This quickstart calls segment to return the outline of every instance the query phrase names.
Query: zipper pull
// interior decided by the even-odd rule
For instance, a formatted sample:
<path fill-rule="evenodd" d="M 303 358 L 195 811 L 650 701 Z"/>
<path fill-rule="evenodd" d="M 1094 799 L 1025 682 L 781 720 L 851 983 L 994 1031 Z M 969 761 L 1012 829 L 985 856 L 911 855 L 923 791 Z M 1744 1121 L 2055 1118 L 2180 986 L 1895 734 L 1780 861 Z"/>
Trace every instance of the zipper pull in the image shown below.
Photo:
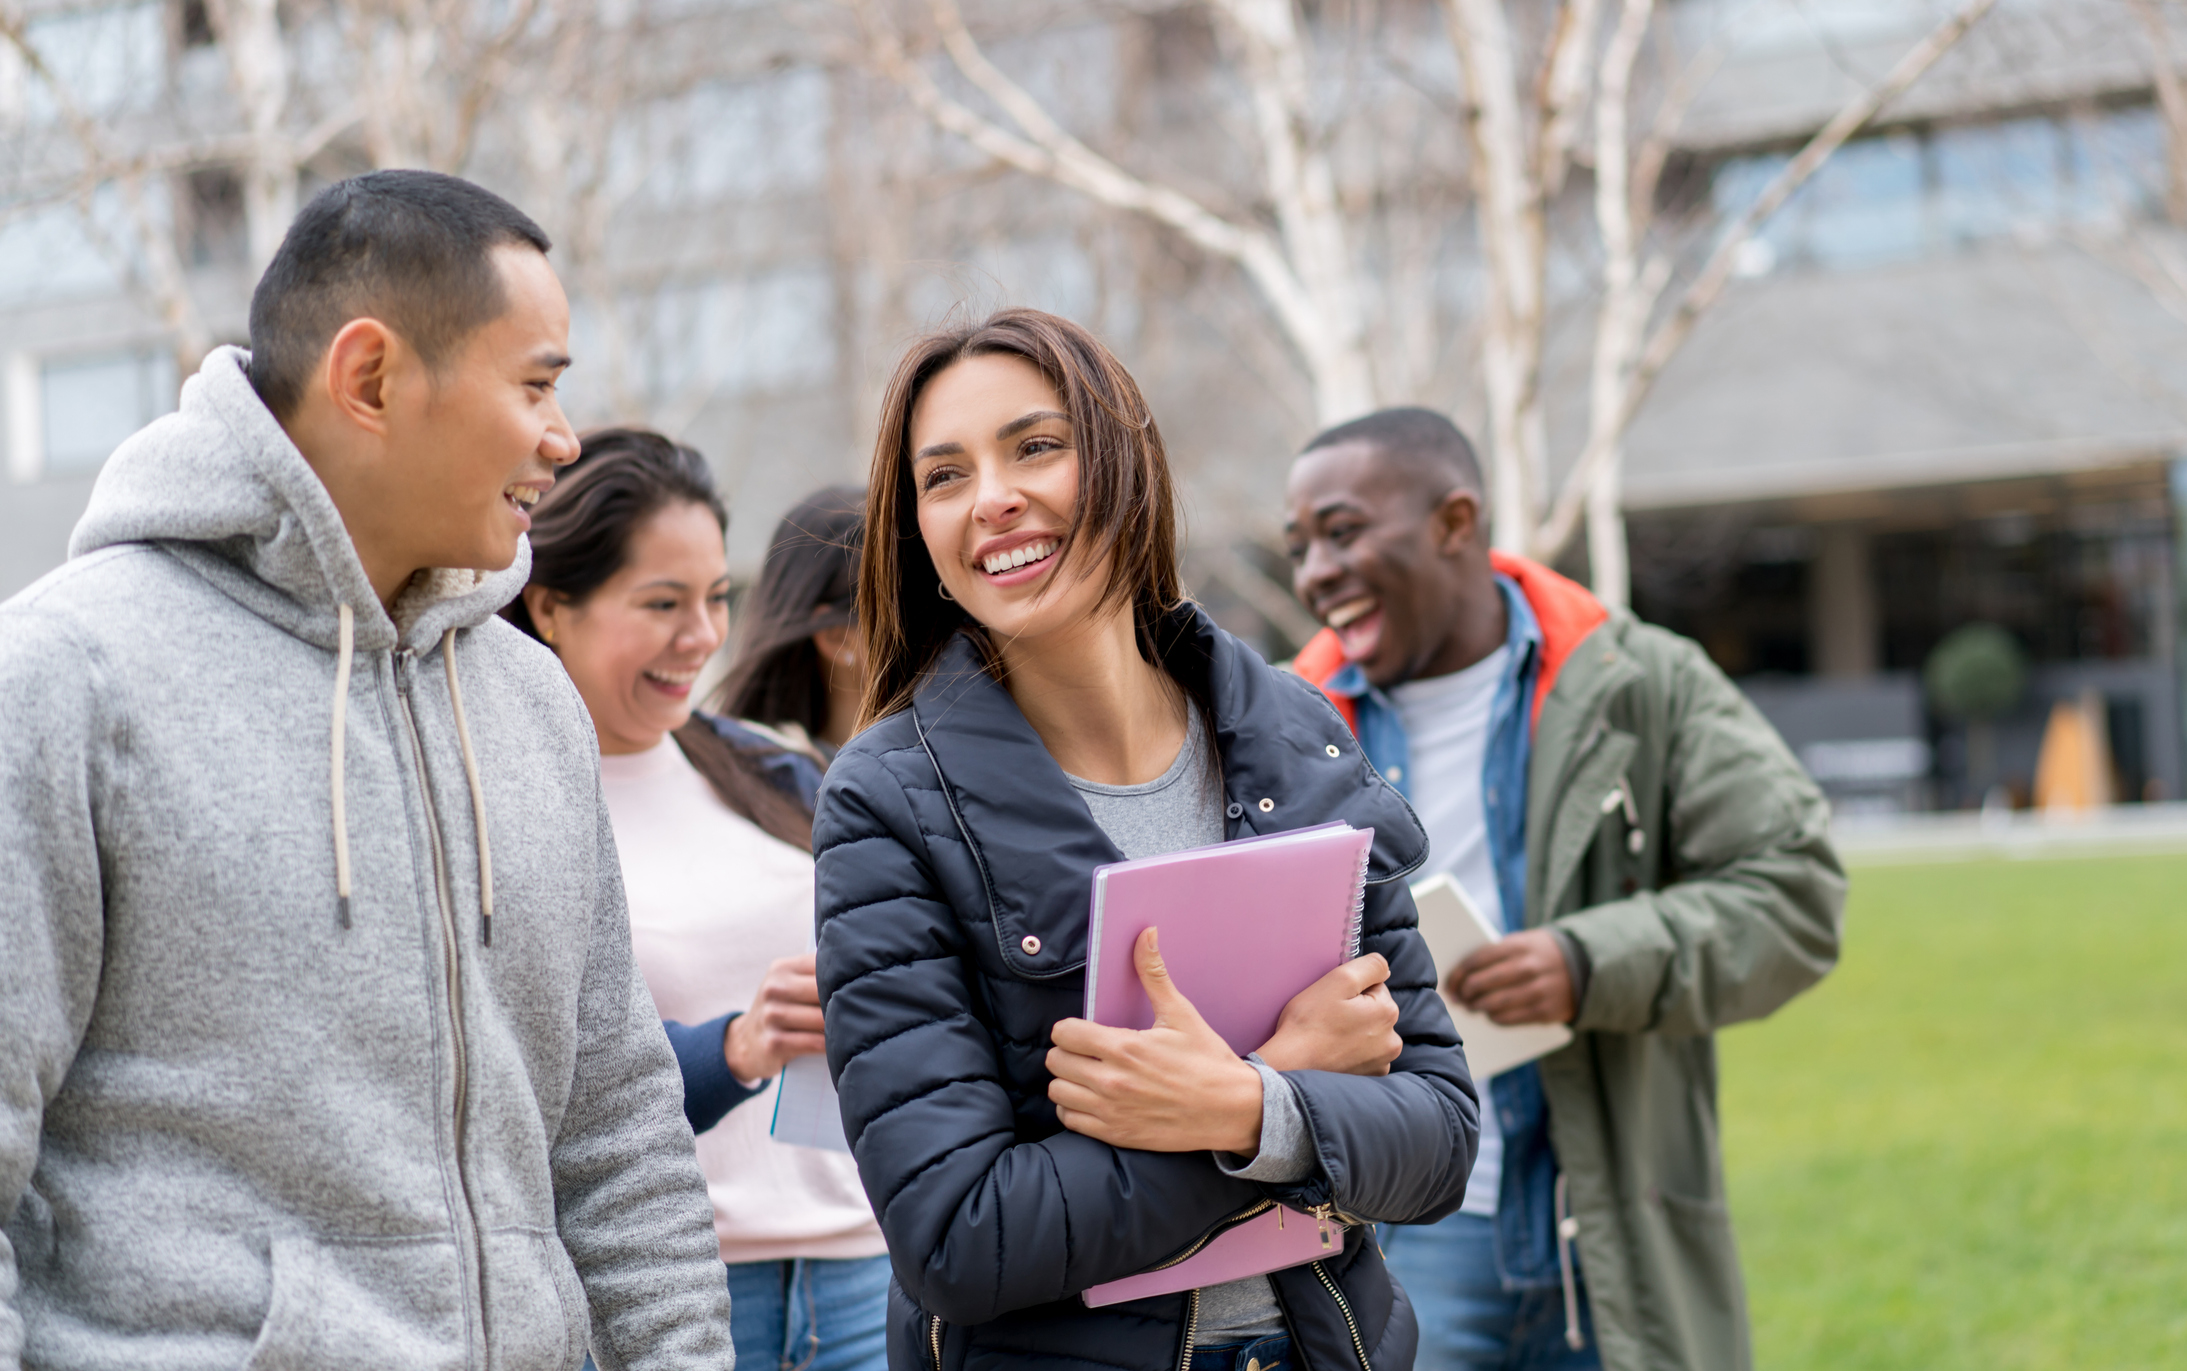
<path fill-rule="evenodd" d="M 1322 1248 L 1329 1251 L 1332 1247 L 1330 1224 L 1330 1217 L 1333 1211 L 1333 1203 L 1324 1203 L 1312 1207 L 1309 1211 L 1319 1223 L 1319 1234 Z"/>
<path fill-rule="evenodd" d="M 415 654 L 414 649 L 399 649 L 392 654 L 396 673 L 396 685 L 398 692 L 406 696 L 410 693 L 414 670 Z"/>

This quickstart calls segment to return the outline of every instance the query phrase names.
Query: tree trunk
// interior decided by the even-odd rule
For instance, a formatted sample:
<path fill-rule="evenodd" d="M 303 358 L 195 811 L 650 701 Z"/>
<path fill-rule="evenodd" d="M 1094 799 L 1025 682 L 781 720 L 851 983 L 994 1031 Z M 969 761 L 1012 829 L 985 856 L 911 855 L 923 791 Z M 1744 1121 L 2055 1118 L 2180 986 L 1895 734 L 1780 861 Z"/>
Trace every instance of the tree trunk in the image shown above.
<path fill-rule="evenodd" d="M 1465 77 L 1467 130 L 1472 144 L 1477 223 L 1487 268 L 1488 294 L 1483 341 L 1483 370 L 1489 414 L 1492 538 L 1499 551 L 1526 552 L 1545 481 L 1545 435 L 1540 390 L 1543 312 L 1544 227 L 1537 169 L 1529 165 L 1525 124 L 1521 115 L 1513 41 L 1501 0 L 1445 0 L 1446 22 Z"/>
<path fill-rule="evenodd" d="M 232 83 L 249 128 L 251 152 L 243 174 L 243 194 L 250 266 L 254 279 L 270 263 L 297 211 L 298 177 L 294 146 L 284 129 L 290 84 L 289 64 L 278 20 L 276 0 L 214 0 L 207 8 L 226 57 Z"/>
<path fill-rule="evenodd" d="M 1308 297 L 1320 326 L 1295 339 L 1314 380 L 1317 420 L 1324 428 L 1374 410 L 1378 399 L 1366 343 L 1361 283 L 1348 244 L 1332 166 L 1311 122 L 1311 88 L 1293 0 L 1217 0 L 1245 41 L 1247 74 L 1262 145 L 1266 181 L 1276 208 L 1286 254 Z"/>
<path fill-rule="evenodd" d="M 1354 417 L 1378 403 L 1365 337 L 1362 283 L 1345 241 L 1332 171 L 1308 121 L 1309 88 L 1301 38 L 1288 0 L 1210 0 L 1244 35 L 1248 53 L 1246 74 L 1262 144 L 1265 188 L 1276 206 L 1282 236 L 1222 217 L 1173 186 L 1135 176 L 1061 127 L 1030 93 L 990 62 L 966 27 L 953 0 L 931 0 L 942 44 L 960 73 L 1009 116 L 1011 129 L 945 95 L 885 25 L 875 0 L 852 0 L 866 29 L 868 48 L 876 67 L 904 90 L 930 121 L 1005 165 L 1073 189 L 1102 204 L 1149 218 L 1241 268 L 1270 307 L 1313 384 L 1317 422 L 1326 425 Z"/>

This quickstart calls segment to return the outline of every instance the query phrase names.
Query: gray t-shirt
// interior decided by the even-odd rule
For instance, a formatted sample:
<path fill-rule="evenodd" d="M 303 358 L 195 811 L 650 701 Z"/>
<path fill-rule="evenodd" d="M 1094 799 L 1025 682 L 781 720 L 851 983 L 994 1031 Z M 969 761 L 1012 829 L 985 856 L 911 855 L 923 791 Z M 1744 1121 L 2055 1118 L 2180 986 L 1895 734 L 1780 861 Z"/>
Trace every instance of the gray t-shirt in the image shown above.
<path fill-rule="evenodd" d="M 1198 708 L 1189 704 L 1186 744 L 1163 776 L 1131 786 L 1107 785 L 1069 776 L 1099 827 L 1129 860 L 1225 841 L 1224 793 L 1209 745 L 1209 731 Z M 1313 1171 L 1316 1157 L 1295 1092 L 1282 1076 L 1254 1057 L 1248 1059 L 1262 1075 L 1264 1103 L 1260 1152 L 1249 1161 L 1228 1153 L 1213 1153 L 1217 1166 L 1229 1175 L 1257 1181 L 1286 1182 L 1301 1180 Z M 1280 1309 L 1265 1275 L 1202 1288 L 1197 1345 L 1214 1347 L 1284 1332 Z"/>

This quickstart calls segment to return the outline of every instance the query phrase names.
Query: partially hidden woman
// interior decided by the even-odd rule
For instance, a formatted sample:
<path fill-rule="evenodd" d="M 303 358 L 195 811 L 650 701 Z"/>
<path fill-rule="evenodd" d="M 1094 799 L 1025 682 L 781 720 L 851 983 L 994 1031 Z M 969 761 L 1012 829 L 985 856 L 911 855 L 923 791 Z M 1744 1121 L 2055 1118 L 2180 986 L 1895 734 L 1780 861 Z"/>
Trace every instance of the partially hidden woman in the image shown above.
<path fill-rule="evenodd" d="M 813 873 L 807 800 L 818 780 L 817 764 L 732 721 L 694 712 L 691 695 L 700 672 L 726 636 L 726 512 L 701 455 L 654 433 L 615 428 L 591 434 L 534 513 L 531 583 L 505 614 L 557 652 L 587 705 L 599 740 L 603 788 L 626 886 L 634 952 L 684 1068 L 686 1106 L 712 1202 L 740 1359 L 824 1371 L 876 1371 L 884 1365 L 885 1244 L 849 1158 L 770 1139 L 772 1080 L 789 1060 L 823 1048 L 811 957 Z"/>
<path fill-rule="evenodd" d="M 851 486 L 828 486 L 800 501 L 778 524 L 743 618 L 735 662 L 712 699 L 721 714 L 767 727 L 826 763 L 855 731 L 866 676 L 854 627 L 854 596 L 863 525 L 863 491 Z"/>
<path fill-rule="evenodd" d="M 1066 319 L 1011 309 L 916 342 L 889 384 L 870 483 L 858 613 L 870 671 L 864 725 L 830 767 L 816 815 L 820 978 L 828 1051 L 856 1161 L 894 1257 L 888 1341 L 892 1368 L 1108 1367 L 1136 1371 L 1401 1371 L 1412 1364 L 1417 1326 L 1371 1235 L 1373 1222 L 1429 1222 L 1459 1206 L 1478 1137 L 1476 1100 L 1404 880 L 1426 855 L 1422 829 L 1319 695 L 1221 630 L 1180 591 L 1171 478 L 1159 433 L 1135 382 L 1099 342 Z M 1100 864 L 1338 820 L 1373 829 L 1361 956 L 1295 996 L 1257 1062 L 1233 1054 L 1165 980 L 1156 929 L 1134 951 L 1161 1018 L 1143 1033 L 1080 1021 L 1091 871 Z M 1080 1293 L 1184 1253 L 1269 1198 L 1346 1224 L 1341 1249 L 1310 1265 L 1167 1296 L 1090 1309 Z M 1237 947 L 1236 976 L 1255 974 L 1251 942 Z"/>

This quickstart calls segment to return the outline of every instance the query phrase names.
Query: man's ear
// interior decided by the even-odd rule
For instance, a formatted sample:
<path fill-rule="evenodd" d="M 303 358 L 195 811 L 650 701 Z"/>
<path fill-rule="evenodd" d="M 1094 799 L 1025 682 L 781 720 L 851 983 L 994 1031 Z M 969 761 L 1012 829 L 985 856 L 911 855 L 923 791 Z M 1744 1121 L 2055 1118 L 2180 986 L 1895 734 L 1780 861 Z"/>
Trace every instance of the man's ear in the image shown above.
<path fill-rule="evenodd" d="M 378 435 L 385 435 L 388 425 L 389 384 L 404 348 L 398 337 L 381 321 L 367 317 L 351 320 L 333 337 L 322 367 L 321 380 L 336 413 L 358 427 Z"/>
<path fill-rule="evenodd" d="M 1461 487 L 1446 494 L 1438 503 L 1431 516 L 1434 526 L 1439 552 L 1446 556 L 1453 555 L 1480 543 L 1482 531 L 1482 499 L 1477 493 Z"/>

